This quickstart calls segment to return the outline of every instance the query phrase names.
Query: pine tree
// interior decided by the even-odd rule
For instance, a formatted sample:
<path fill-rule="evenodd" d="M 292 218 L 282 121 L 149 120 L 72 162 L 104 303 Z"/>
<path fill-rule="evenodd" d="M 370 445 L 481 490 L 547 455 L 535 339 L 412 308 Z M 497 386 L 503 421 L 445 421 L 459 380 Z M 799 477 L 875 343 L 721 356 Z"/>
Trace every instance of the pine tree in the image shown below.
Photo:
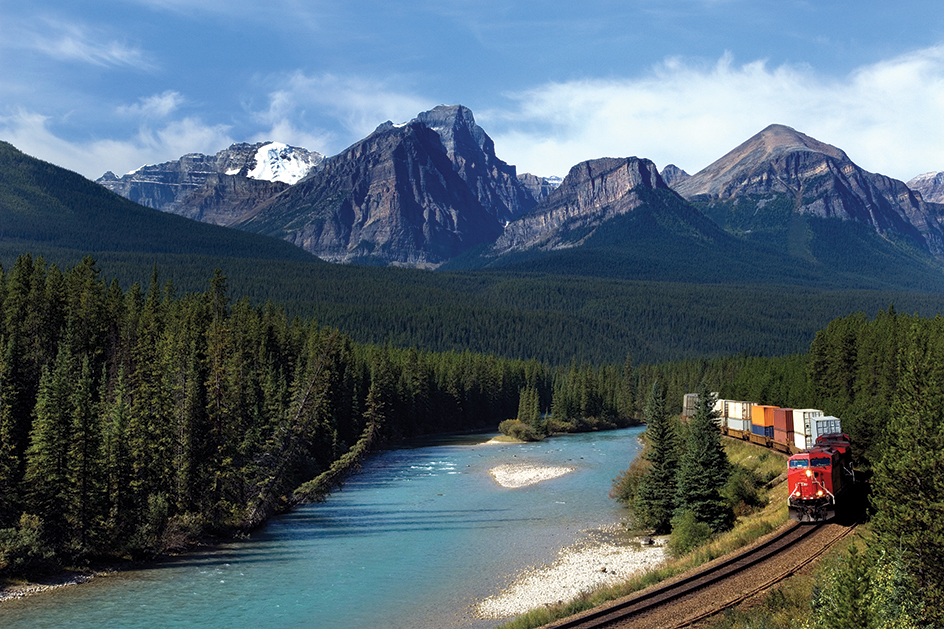
<path fill-rule="evenodd" d="M 537 388 L 532 386 L 528 386 L 521 389 L 519 396 L 519 406 L 517 419 L 530 427 L 539 438 L 545 435 L 545 428 L 542 419 L 540 409 L 539 394 Z"/>
<path fill-rule="evenodd" d="M 649 470 L 643 478 L 637 491 L 633 507 L 636 515 L 642 525 L 652 528 L 657 535 L 669 532 L 676 505 L 676 496 L 679 455 L 679 443 L 674 424 L 666 408 L 665 394 L 657 380 L 653 385 L 648 396 L 644 414 L 647 425 L 645 435 L 647 446 L 644 452 L 644 459 L 649 462 Z"/>
<path fill-rule="evenodd" d="M 14 414 L 15 393 L 12 368 L 14 364 L 13 344 L 0 337 L 0 529 L 12 527 L 16 521 L 21 510 L 20 493 L 21 470 L 18 433 L 19 429 Z"/>
<path fill-rule="evenodd" d="M 68 472 L 72 427 L 71 383 L 73 377 L 71 348 L 68 343 L 62 343 L 53 367 L 43 367 L 35 411 L 35 417 L 30 437 L 30 445 L 26 452 L 27 462 L 25 481 L 28 488 L 30 512 L 40 518 L 51 545 L 60 551 L 69 538 L 69 525 L 64 507 L 69 504 L 71 491 Z"/>
<path fill-rule="evenodd" d="M 102 519 L 102 491 L 103 473 L 102 469 L 101 432 L 98 407 L 93 398 L 94 387 L 89 358 L 85 356 L 71 392 L 71 441 L 69 450 L 67 475 L 70 493 L 68 502 L 64 505 L 70 527 L 71 543 L 78 553 L 82 554 L 91 550 L 94 523 Z"/>
<path fill-rule="evenodd" d="M 707 524 L 716 532 L 725 530 L 733 524 L 734 514 L 721 493 L 730 475 L 730 465 L 721 443 L 721 435 L 717 420 L 717 415 L 713 409 L 715 396 L 709 393 L 703 383 L 698 389 L 698 401 L 695 413 L 689 424 L 687 440 L 684 453 L 680 461 L 676 499 L 676 516 L 688 511 L 693 512 L 697 520 Z"/>
<path fill-rule="evenodd" d="M 872 521 L 873 529 L 888 552 L 900 552 L 917 577 L 918 585 L 931 610 L 944 610 L 944 519 L 941 514 L 944 497 L 944 369 L 940 359 L 944 344 L 944 321 L 936 319 L 925 323 L 914 322 L 902 347 L 898 393 L 893 404 L 891 420 L 885 433 L 884 455 L 875 468 L 872 502 L 876 511 Z"/>

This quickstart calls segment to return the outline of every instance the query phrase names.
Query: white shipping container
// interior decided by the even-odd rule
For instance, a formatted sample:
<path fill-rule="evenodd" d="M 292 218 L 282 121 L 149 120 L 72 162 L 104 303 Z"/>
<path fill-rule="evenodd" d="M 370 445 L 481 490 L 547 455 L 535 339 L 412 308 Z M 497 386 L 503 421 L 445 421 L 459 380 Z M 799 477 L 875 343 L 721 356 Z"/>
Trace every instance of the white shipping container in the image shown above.
<path fill-rule="evenodd" d="M 804 420 L 806 448 L 811 448 L 819 436 L 826 434 L 842 432 L 840 419 L 833 416 L 824 416 L 814 416 Z"/>
<path fill-rule="evenodd" d="M 725 418 L 727 417 L 726 412 L 726 408 L 728 400 L 718 398 L 715 403 L 713 409 L 720 417 Z"/>
<path fill-rule="evenodd" d="M 824 416 L 823 411 L 816 409 L 793 409 L 793 417 L 795 423 L 802 419 L 802 420 L 806 420 L 815 417 L 820 417 Z"/>
<path fill-rule="evenodd" d="M 751 432 L 751 425 L 750 420 L 746 420 L 734 418 L 727 418 L 727 425 L 729 429 L 731 429 L 749 433 Z"/>
<path fill-rule="evenodd" d="M 792 433 L 794 437 L 794 443 L 797 448 L 801 450 L 807 449 L 806 440 L 805 434 L 801 431 Z M 799 425 L 795 423 L 795 428 Z"/>
<path fill-rule="evenodd" d="M 742 401 L 727 401 L 727 413 L 726 417 L 744 420 L 750 420 L 750 409 L 751 403 Z"/>

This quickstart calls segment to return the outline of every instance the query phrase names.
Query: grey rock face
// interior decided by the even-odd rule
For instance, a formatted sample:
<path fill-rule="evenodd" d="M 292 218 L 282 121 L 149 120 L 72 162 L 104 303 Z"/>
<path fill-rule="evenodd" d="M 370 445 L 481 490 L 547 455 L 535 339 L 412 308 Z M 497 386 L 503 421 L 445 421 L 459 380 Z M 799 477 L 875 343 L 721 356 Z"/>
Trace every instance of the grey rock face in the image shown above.
<path fill-rule="evenodd" d="M 944 203 L 944 172 L 930 172 L 914 178 L 908 181 L 906 185 L 912 190 L 919 193 L 925 202 Z"/>
<path fill-rule="evenodd" d="M 291 165 L 295 170 L 304 169 L 306 173 L 319 165 L 324 158 L 320 154 L 303 149 L 270 143 L 245 144 L 240 142 L 214 155 L 188 154 L 178 160 L 143 167 L 119 178 L 109 171 L 96 182 L 116 193 L 144 206 L 219 225 L 230 225 L 237 222 L 263 202 L 278 194 L 290 185 L 284 181 L 286 173 L 280 166 Z M 261 150 L 274 146 L 274 151 Z"/>
<path fill-rule="evenodd" d="M 795 212 L 826 218 L 836 218 L 864 223 L 881 234 L 891 233 L 902 236 L 936 256 L 944 256 L 944 224 L 941 220 L 943 208 L 925 202 L 902 182 L 861 169 L 842 151 L 782 125 L 772 125 L 703 170 L 673 186 L 677 193 L 688 199 L 724 200 L 746 195 L 785 194 L 794 199 Z"/>
<path fill-rule="evenodd" d="M 457 171 L 439 134 L 422 122 L 414 121 L 405 125 L 382 124 L 372 135 L 339 154 L 326 160 L 318 171 L 263 205 L 250 217 L 238 224 L 240 228 L 284 238 L 325 260 L 336 262 L 361 262 L 432 268 L 476 244 L 492 241 L 501 231 L 501 222 L 494 209 L 483 205 L 479 196 L 485 188 L 484 184 L 473 189 Z"/>
<path fill-rule="evenodd" d="M 447 155 L 454 165 L 454 169 L 476 195 L 482 205 L 500 221 L 508 221 L 527 212 L 536 204 L 534 197 L 526 191 L 517 178 L 515 166 L 507 164 L 496 156 L 494 143 L 484 130 L 475 123 L 472 111 L 461 105 L 448 106 L 442 105 L 416 116 L 415 121 L 423 123 L 439 135 Z"/>
<path fill-rule="evenodd" d="M 572 168 L 559 187 L 529 214 L 507 225 L 504 232 L 494 245 L 493 251 L 495 255 L 531 249 L 551 250 L 578 246 L 606 221 L 616 216 L 630 212 L 641 205 L 642 201 L 637 193 L 639 188 L 668 189 L 651 160 L 631 158 L 606 158 L 584 162 Z"/>
<path fill-rule="evenodd" d="M 677 184 L 682 182 L 692 177 L 687 172 L 673 164 L 668 164 L 660 173 L 663 180 L 669 187 L 673 187 Z"/>
<path fill-rule="evenodd" d="M 549 196 L 555 190 L 559 187 L 561 180 L 556 177 L 550 178 L 537 176 L 530 173 L 518 174 L 518 181 L 530 194 L 535 201 L 539 203 Z"/>

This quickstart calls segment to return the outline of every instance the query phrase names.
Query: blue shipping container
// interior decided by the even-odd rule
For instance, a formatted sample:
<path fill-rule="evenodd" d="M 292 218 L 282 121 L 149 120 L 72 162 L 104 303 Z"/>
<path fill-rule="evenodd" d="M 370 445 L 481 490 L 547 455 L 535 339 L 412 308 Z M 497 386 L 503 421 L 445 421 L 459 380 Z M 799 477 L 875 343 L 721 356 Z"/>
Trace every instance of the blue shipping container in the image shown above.
<path fill-rule="evenodd" d="M 751 423 L 751 427 L 753 434 L 770 438 L 774 437 L 774 426 L 765 427 Z"/>

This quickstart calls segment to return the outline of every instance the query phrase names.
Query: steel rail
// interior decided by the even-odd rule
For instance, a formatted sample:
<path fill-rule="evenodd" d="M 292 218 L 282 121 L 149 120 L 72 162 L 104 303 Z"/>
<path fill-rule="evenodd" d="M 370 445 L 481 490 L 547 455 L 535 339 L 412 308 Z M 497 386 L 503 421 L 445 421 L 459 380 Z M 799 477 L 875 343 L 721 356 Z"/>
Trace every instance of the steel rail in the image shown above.
<path fill-rule="evenodd" d="M 780 551 L 783 547 L 800 541 L 820 530 L 824 524 L 800 524 L 791 527 L 764 542 L 718 564 L 677 581 L 629 599 L 556 624 L 548 624 L 547 629 L 591 629 L 604 626 L 627 618 L 633 615 L 645 613 L 660 606 L 688 595 L 766 560 Z"/>

